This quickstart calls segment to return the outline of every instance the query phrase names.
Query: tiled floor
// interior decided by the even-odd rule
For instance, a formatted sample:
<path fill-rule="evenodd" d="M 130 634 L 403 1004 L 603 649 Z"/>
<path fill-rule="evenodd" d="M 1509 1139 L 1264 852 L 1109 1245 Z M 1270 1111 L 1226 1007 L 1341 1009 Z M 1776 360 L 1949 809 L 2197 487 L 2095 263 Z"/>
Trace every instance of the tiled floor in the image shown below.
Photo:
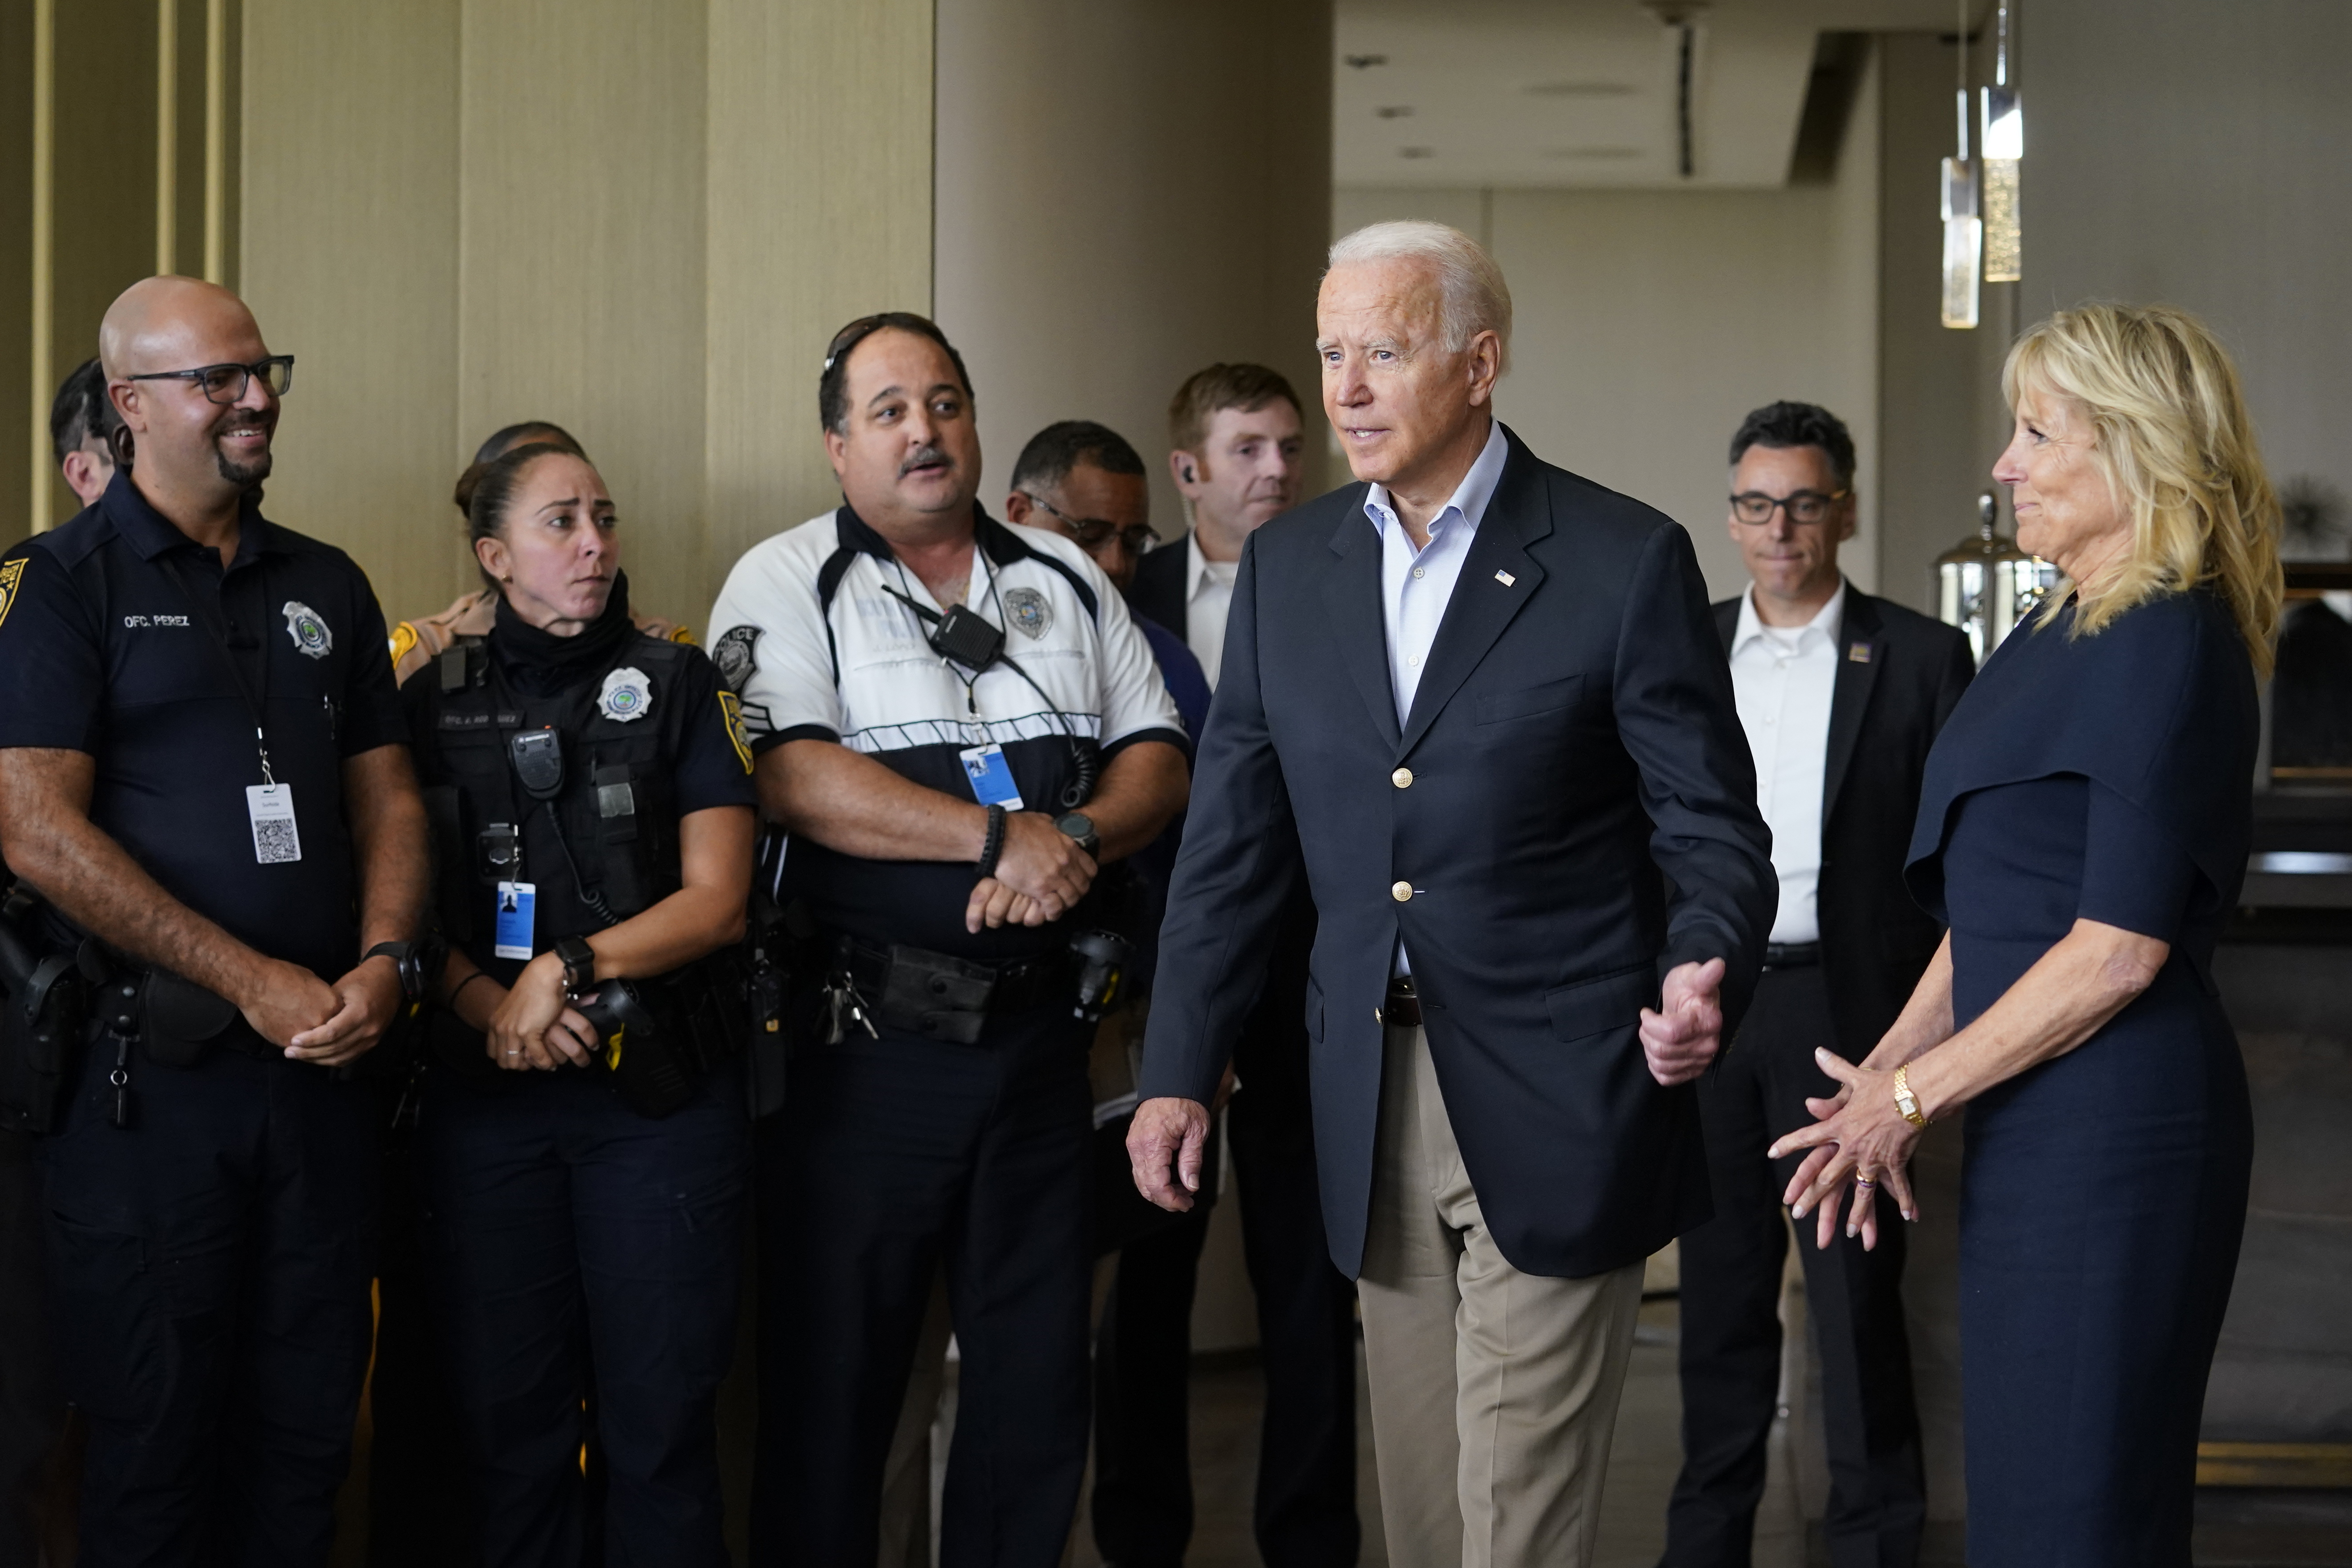
<path fill-rule="evenodd" d="M 1663 1545 L 1664 1505 L 1679 1462 L 1678 1395 L 1675 1363 L 1675 1310 L 1671 1300 L 1644 1306 L 1612 1446 L 1597 1568 L 1654 1568 Z M 1246 1357 L 1202 1363 L 1193 1379 L 1192 1442 L 1197 1523 L 1187 1562 L 1191 1568 L 1255 1568 L 1259 1561 L 1248 1530 L 1262 1393 L 1257 1369 Z M 2216 1492 L 2200 1497 L 2196 1560 L 2200 1568 L 2352 1568 L 2352 1493 Z M 1775 1428 L 1767 1494 L 1758 1527 L 1754 1568 L 1810 1568 L 1827 1560 L 1806 1544 L 1788 1419 Z M 721 1406 L 722 1447 L 730 1500 L 730 1547 L 742 1562 L 742 1503 L 749 1479 L 750 1379 L 731 1381 Z M 355 1476 L 342 1500 L 343 1526 L 335 1554 L 336 1568 L 358 1568 L 363 1560 L 367 1427 L 363 1418 Z M 1362 1568 L 1387 1568 L 1379 1525 L 1369 1413 L 1362 1406 L 1360 1378 L 1360 1499 L 1366 1531 Z M 1946 1568 L 1962 1562 L 1958 1527 L 1930 1528 L 1925 1568 Z M 1068 1568 L 1102 1568 L 1083 1512 L 1072 1537 Z M 952 1422 L 953 1386 L 950 1381 L 940 1427 Z"/>
<path fill-rule="evenodd" d="M 1678 1404 L 1675 1376 L 1674 1308 L 1670 1301 L 1645 1306 L 1621 1407 L 1604 1503 L 1599 1568 L 1653 1568 L 1664 1546 L 1664 1506 L 1679 1463 Z M 1259 1560 L 1249 1534 L 1250 1500 L 1255 1468 L 1261 1385 L 1255 1365 L 1211 1363 L 1195 1373 L 1193 1407 L 1193 1460 L 1197 1523 L 1187 1563 L 1192 1568 L 1255 1568 Z M 1792 1480 L 1780 1457 L 1783 1445 L 1776 1436 L 1774 1468 L 1759 1531 L 1756 1568 L 1801 1568 Z M 1365 1528 L 1364 1568 L 1384 1568 L 1388 1561 L 1379 1527 L 1370 1417 L 1359 1381 L 1360 1502 Z M 1101 1568 L 1084 1515 L 1074 1538 L 1071 1568 Z"/>
<path fill-rule="evenodd" d="M 1613 1442 L 1597 1568 L 1654 1568 L 1664 1545 L 1664 1508 L 1680 1459 L 1672 1302 L 1645 1306 Z M 1255 1472 L 1260 1384 L 1255 1365 L 1210 1363 L 1195 1372 L 1193 1409 L 1193 1462 L 1198 1521 L 1188 1568 L 1256 1568 L 1259 1560 L 1249 1536 L 1249 1502 Z M 2211 1492 L 2200 1495 L 2196 1553 L 2199 1568 L 2316 1568 L 2352 1565 L 2352 1498 L 2339 1493 Z M 1754 1568 L 1806 1568 L 1827 1562 L 1817 1543 L 1807 1552 L 1785 1420 L 1774 1434 L 1770 1479 L 1758 1532 Z M 1365 1524 L 1364 1568 L 1386 1568 L 1379 1529 L 1369 1417 L 1360 1401 L 1360 1494 Z M 1956 1525 L 1930 1529 L 1924 1560 L 1933 1568 L 1961 1563 L 1962 1537 Z M 1083 1515 L 1067 1561 L 1074 1568 L 1100 1568 Z"/>

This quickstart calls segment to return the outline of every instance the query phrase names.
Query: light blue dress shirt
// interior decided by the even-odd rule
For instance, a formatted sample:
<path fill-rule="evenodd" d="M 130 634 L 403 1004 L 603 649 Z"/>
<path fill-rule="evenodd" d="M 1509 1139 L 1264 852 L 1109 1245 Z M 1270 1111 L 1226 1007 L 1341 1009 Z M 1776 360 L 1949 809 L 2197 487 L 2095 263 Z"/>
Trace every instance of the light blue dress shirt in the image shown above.
<path fill-rule="evenodd" d="M 1405 721 L 1433 645 L 1477 529 L 1501 477 L 1509 447 L 1501 426 L 1494 421 L 1486 443 L 1444 508 L 1428 527 L 1429 543 L 1417 551 L 1397 515 L 1384 485 L 1370 485 L 1363 505 L 1382 543 L 1382 605 L 1391 683 L 1400 726 Z"/>
<path fill-rule="evenodd" d="M 1382 542 L 1381 591 L 1388 658 L 1399 725 L 1405 724 L 1423 672 L 1475 533 L 1501 477 L 1509 447 L 1499 422 L 1492 422 L 1488 440 L 1450 499 L 1428 528 L 1429 544 L 1417 550 L 1394 510 L 1386 487 L 1374 482 L 1366 494 L 1364 508 Z M 1410 974 L 1410 965 L 1401 937 L 1393 959 L 1392 974 Z"/>

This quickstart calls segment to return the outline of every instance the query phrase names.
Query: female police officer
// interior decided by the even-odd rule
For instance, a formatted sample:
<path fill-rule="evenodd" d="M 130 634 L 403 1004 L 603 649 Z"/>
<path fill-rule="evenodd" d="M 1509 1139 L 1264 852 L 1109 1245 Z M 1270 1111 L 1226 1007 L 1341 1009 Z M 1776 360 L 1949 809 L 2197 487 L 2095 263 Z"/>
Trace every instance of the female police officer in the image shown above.
<path fill-rule="evenodd" d="M 713 1405 L 732 1346 L 740 1215 L 748 1180 L 750 1133 L 739 1063 L 740 989 L 726 971 L 745 921 L 754 819 L 749 750 L 713 668 L 698 649 L 643 636 L 631 626 L 613 504 L 587 460 L 551 446 L 524 446 L 488 466 L 470 500 L 475 553 L 501 596 L 487 645 L 452 647 L 403 690 L 436 845 L 438 910 L 452 949 L 430 1032 L 432 1061 L 420 1125 L 436 1318 L 465 1426 L 488 1564 L 575 1563 L 585 1521 L 580 1466 L 584 1367 L 593 1351 L 598 1435 L 611 1477 L 604 1528 L 614 1563 L 723 1563 Z"/>

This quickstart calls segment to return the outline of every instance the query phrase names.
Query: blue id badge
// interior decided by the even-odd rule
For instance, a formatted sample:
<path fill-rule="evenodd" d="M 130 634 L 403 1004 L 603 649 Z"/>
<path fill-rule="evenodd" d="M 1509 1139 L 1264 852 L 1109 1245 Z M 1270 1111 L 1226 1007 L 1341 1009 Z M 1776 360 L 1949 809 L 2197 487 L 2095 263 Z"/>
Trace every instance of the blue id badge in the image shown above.
<path fill-rule="evenodd" d="M 517 881 L 498 882 L 494 933 L 494 955 L 498 958 L 529 960 L 533 956 L 535 884 Z"/>
<path fill-rule="evenodd" d="M 1025 809 L 1001 745 L 991 744 L 963 750 L 959 754 L 976 800 L 982 805 L 1000 805 L 1012 812 Z"/>

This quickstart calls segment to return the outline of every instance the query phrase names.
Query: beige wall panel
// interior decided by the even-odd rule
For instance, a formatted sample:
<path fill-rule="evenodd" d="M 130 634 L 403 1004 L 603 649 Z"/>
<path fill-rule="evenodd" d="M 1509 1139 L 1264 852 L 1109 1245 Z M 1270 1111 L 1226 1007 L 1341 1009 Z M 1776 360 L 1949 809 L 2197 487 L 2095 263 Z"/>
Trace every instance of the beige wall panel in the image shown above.
<path fill-rule="evenodd" d="M 1748 579 L 1726 524 L 1727 445 L 1748 411 L 1782 397 L 1818 403 L 1863 426 L 1873 395 L 1867 340 L 1846 339 L 1832 281 L 1832 190 L 1801 188 L 1763 193 L 1496 192 L 1495 254 L 1513 283 L 1517 324 L 1514 370 L 1497 395 L 1500 415 L 1549 459 L 1658 507 L 1689 529 L 1714 597 L 1738 592 Z"/>
<path fill-rule="evenodd" d="M 931 309 L 932 7 L 929 0 L 711 0 L 709 21 L 707 492 L 709 523 L 699 617 L 736 558 L 749 545 L 839 501 L 820 440 L 814 395 L 825 343 L 838 326 L 860 314 L 888 309 Z"/>
<path fill-rule="evenodd" d="M 1136 444 L 1153 471 L 1153 522 L 1166 534 L 1182 526 L 1179 499 L 1164 470 L 1167 402 L 1185 374 L 1215 360 L 1261 360 L 1290 375 L 1315 413 L 1312 300 L 1329 232 L 1329 8 L 1308 0 L 1203 0 L 1181 7 L 1123 0 L 940 0 L 938 319 L 964 351 L 974 378 L 987 465 L 982 494 L 999 508 L 1020 446 L 1045 423 L 1071 416 L 1102 420 Z"/>
<path fill-rule="evenodd" d="M 28 533 L 34 420 L 46 418 L 47 405 L 31 391 L 29 372 L 33 345 L 30 311 L 34 68 L 33 63 L 34 6 L 32 0 L 0 0 L 0 235 L 19 237 L 0 247 L 0 547 L 13 542 Z"/>
<path fill-rule="evenodd" d="M 404 0 L 398 5 L 320 4 L 319 0 L 249 0 L 243 11 L 242 287 L 273 350 L 298 355 L 295 386 L 285 404 L 267 510 L 275 520 L 347 549 L 368 573 L 390 619 L 439 609 L 460 589 L 464 570 L 450 502 L 456 367 L 457 0 Z"/>
<path fill-rule="evenodd" d="M 156 16 L 154 0 L 60 0 L 56 8 L 55 300 L 50 390 L 83 360 L 98 353 L 97 329 L 107 308 L 125 287 L 154 272 L 156 163 Z M 53 525 L 69 520 L 80 507 L 59 478 L 52 486 L 49 518 Z"/>
<path fill-rule="evenodd" d="M 1515 300 L 1514 367 L 1497 393 L 1497 412 L 1545 458 L 1659 507 L 1689 529 L 1714 595 L 1735 594 L 1747 580 L 1726 525 L 1726 447 L 1744 415 L 1783 396 L 1821 403 L 1846 419 L 1855 437 L 1864 485 L 1862 522 L 1844 564 L 1865 587 L 1874 581 L 1875 367 L 1872 350 L 1876 161 L 1855 147 L 1874 138 L 1874 94 L 1864 89 L 1833 184 L 1755 192 L 1350 190 L 1339 192 L 1333 215 L 1335 232 L 1389 218 L 1431 218 L 1475 233 L 1485 226 Z"/>
<path fill-rule="evenodd" d="M 2039 12 L 2027 33 L 2022 79 L 2032 133 L 2024 168 L 2024 323 L 2089 298 L 2169 303 L 2200 313 L 2232 349 L 2274 479 L 2312 479 L 2343 495 L 2352 491 L 2352 311 L 2346 307 L 2352 276 L 2352 97 L 2342 81 L 2342 62 L 2352 54 L 2352 6 L 2315 0 L 2077 0 Z"/>
<path fill-rule="evenodd" d="M 1986 285 L 1980 304 L 1981 326 L 1972 331 L 1947 330 L 1939 321 L 1941 232 L 1938 161 L 1953 153 L 1954 46 L 1929 35 L 1894 35 L 1882 40 L 1880 379 L 1885 490 L 1881 539 L 1884 588 L 1888 596 L 1925 611 L 1933 611 L 1933 561 L 1975 529 L 1977 496 L 1991 487 L 1989 469 L 2007 437 L 1995 380 L 2015 319 L 2018 285 Z M 2009 528 L 2004 491 L 2001 527 Z"/>
<path fill-rule="evenodd" d="M 625 564 L 639 607 L 699 626 L 705 597 L 698 571 L 702 542 L 704 13 L 697 0 L 469 0 L 464 8 L 461 83 L 458 440 L 443 457 L 445 488 L 481 438 L 501 426 L 528 418 L 551 418 L 572 431 L 596 460 L 625 519 Z"/>

